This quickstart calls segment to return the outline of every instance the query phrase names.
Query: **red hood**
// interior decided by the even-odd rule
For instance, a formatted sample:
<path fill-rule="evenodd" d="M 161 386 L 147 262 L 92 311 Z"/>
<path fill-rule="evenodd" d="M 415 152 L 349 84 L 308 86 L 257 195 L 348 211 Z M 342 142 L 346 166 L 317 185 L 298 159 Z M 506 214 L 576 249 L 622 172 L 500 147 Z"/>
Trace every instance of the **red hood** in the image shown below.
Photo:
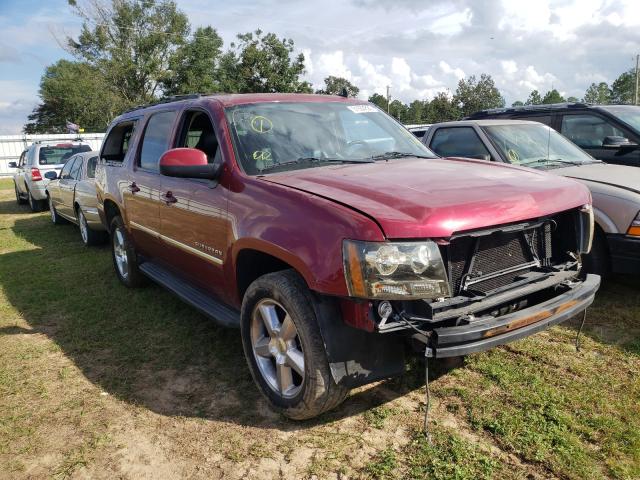
<path fill-rule="evenodd" d="M 575 181 L 539 171 L 478 160 L 460 159 L 413 159 L 409 158 L 359 165 L 347 164 L 300 170 L 265 176 L 264 180 L 298 189 L 333 200 L 365 213 L 379 223 L 387 238 L 424 238 L 449 237 L 455 232 L 487 227 L 530 219 L 574 208 L 592 202 L 587 188 Z"/>

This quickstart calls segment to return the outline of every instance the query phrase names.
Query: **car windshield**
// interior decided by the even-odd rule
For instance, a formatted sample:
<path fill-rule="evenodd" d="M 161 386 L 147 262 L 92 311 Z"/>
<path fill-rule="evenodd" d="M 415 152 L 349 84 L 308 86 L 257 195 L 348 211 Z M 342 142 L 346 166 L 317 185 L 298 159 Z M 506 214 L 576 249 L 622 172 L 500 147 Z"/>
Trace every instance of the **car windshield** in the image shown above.
<path fill-rule="evenodd" d="M 501 124 L 481 127 L 504 158 L 513 164 L 538 168 L 556 168 L 567 166 L 598 162 L 554 130 L 542 124 Z"/>
<path fill-rule="evenodd" d="M 91 148 L 87 145 L 62 145 L 42 146 L 39 150 L 39 165 L 57 165 L 65 163 L 70 157 L 78 153 L 83 152 L 91 151 Z"/>
<path fill-rule="evenodd" d="M 246 173 L 252 175 L 306 168 L 310 168 L 339 163 L 362 163 L 406 157 L 436 158 L 434 154 L 407 130 L 373 105 L 326 101 L 328 102 L 275 102 L 240 105 L 226 109 L 226 115 L 232 134 L 237 158 Z"/>
<path fill-rule="evenodd" d="M 599 107 L 602 108 L 611 114 L 617 117 L 638 132 L 640 132 L 640 107 L 636 106 L 626 105 L 622 105 L 620 106 L 613 106 Z"/>

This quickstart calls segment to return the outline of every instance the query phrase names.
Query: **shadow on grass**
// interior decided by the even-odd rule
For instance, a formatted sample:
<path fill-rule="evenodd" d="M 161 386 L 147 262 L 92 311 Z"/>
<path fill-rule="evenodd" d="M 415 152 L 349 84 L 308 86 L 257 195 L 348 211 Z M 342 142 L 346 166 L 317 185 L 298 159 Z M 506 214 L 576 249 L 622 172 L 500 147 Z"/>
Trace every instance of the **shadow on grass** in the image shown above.
<path fill-rule="evenodd" d="M 71 225 L 53 226 L 45 214 L 16 220 L 12 228 L 16 251 L 1 255 L 0 282 L 9 301 L 27 321 L 31 330 L 9 325 L 0 330 L 0 335 L 40 333 L 48 335 L 77 366 L 88 379 L 104 391 L 129 403 L 140 405 L 162 415 L 220 419 L 233 423 L 286 430 L 294 430 L 337 420 L 388 402 L 422 385 L 421 367 L 417 366 L 407 375 L 352 394 L 343 405 L 317 419 L 304 422 L 291 422 L 269 410 L 253 383 L 244 359 L 239 331 L 220 327 L 156 285 L 134 290 L 125 288 L 116 279 L 108 246 L 87 249 L 80 243 L 77 229 Z M 23 209 L 14 203 L 1 202 L 0 213 L 20 213 Z M 436 372 L 436 376 L 446 373 L 450 367 L 443 367 Z"/>

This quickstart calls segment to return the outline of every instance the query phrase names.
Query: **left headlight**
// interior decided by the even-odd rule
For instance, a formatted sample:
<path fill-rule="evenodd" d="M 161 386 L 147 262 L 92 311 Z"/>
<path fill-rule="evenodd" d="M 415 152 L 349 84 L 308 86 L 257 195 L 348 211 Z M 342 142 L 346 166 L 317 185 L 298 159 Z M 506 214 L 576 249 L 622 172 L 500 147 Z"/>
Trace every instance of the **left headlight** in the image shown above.
<path fill-rule="evenodd" d="M 343 243 L 343 256 L 346 280 L 350 295 L 355 297 L 390 300 L 395 299 L 425 299 L 449 296 L 450 292 L 445 269 L 438 246 L 432 241 L 410 242 L 366 242 L 346 240 Z"/>

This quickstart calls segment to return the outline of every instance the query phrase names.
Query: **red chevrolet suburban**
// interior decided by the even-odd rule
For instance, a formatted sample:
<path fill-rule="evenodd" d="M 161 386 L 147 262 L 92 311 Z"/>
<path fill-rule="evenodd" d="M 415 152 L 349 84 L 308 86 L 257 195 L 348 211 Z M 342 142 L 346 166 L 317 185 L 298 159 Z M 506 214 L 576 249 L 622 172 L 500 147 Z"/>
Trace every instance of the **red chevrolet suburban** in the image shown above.
<path fill-rule="evenodd" d="M 581 254 L 589 252 L 594 222 L 588 189 L 573 180 L 513 166 L 467 159 L 440 160 L 401 125 L 368 102 L 324 95 L 248 94 L 242 95 L 188 96 L 130 110 L 112 122 L 102 147 L 96 175 L 99 214 L 110 232 L 115 271 L 125 286 L 138 287 L 147 276 L 222 325 L 240 327 L 245 356 L 254 380 L 272 407 L 293 419 L 311 418 L 338 405 L 353 387 L 402 373 L 411 348 L 436 358 L 466 355 L 530 335 L 584 311 L 592 302 L 601 280 L 596 275 L 580 275 Z"/>

